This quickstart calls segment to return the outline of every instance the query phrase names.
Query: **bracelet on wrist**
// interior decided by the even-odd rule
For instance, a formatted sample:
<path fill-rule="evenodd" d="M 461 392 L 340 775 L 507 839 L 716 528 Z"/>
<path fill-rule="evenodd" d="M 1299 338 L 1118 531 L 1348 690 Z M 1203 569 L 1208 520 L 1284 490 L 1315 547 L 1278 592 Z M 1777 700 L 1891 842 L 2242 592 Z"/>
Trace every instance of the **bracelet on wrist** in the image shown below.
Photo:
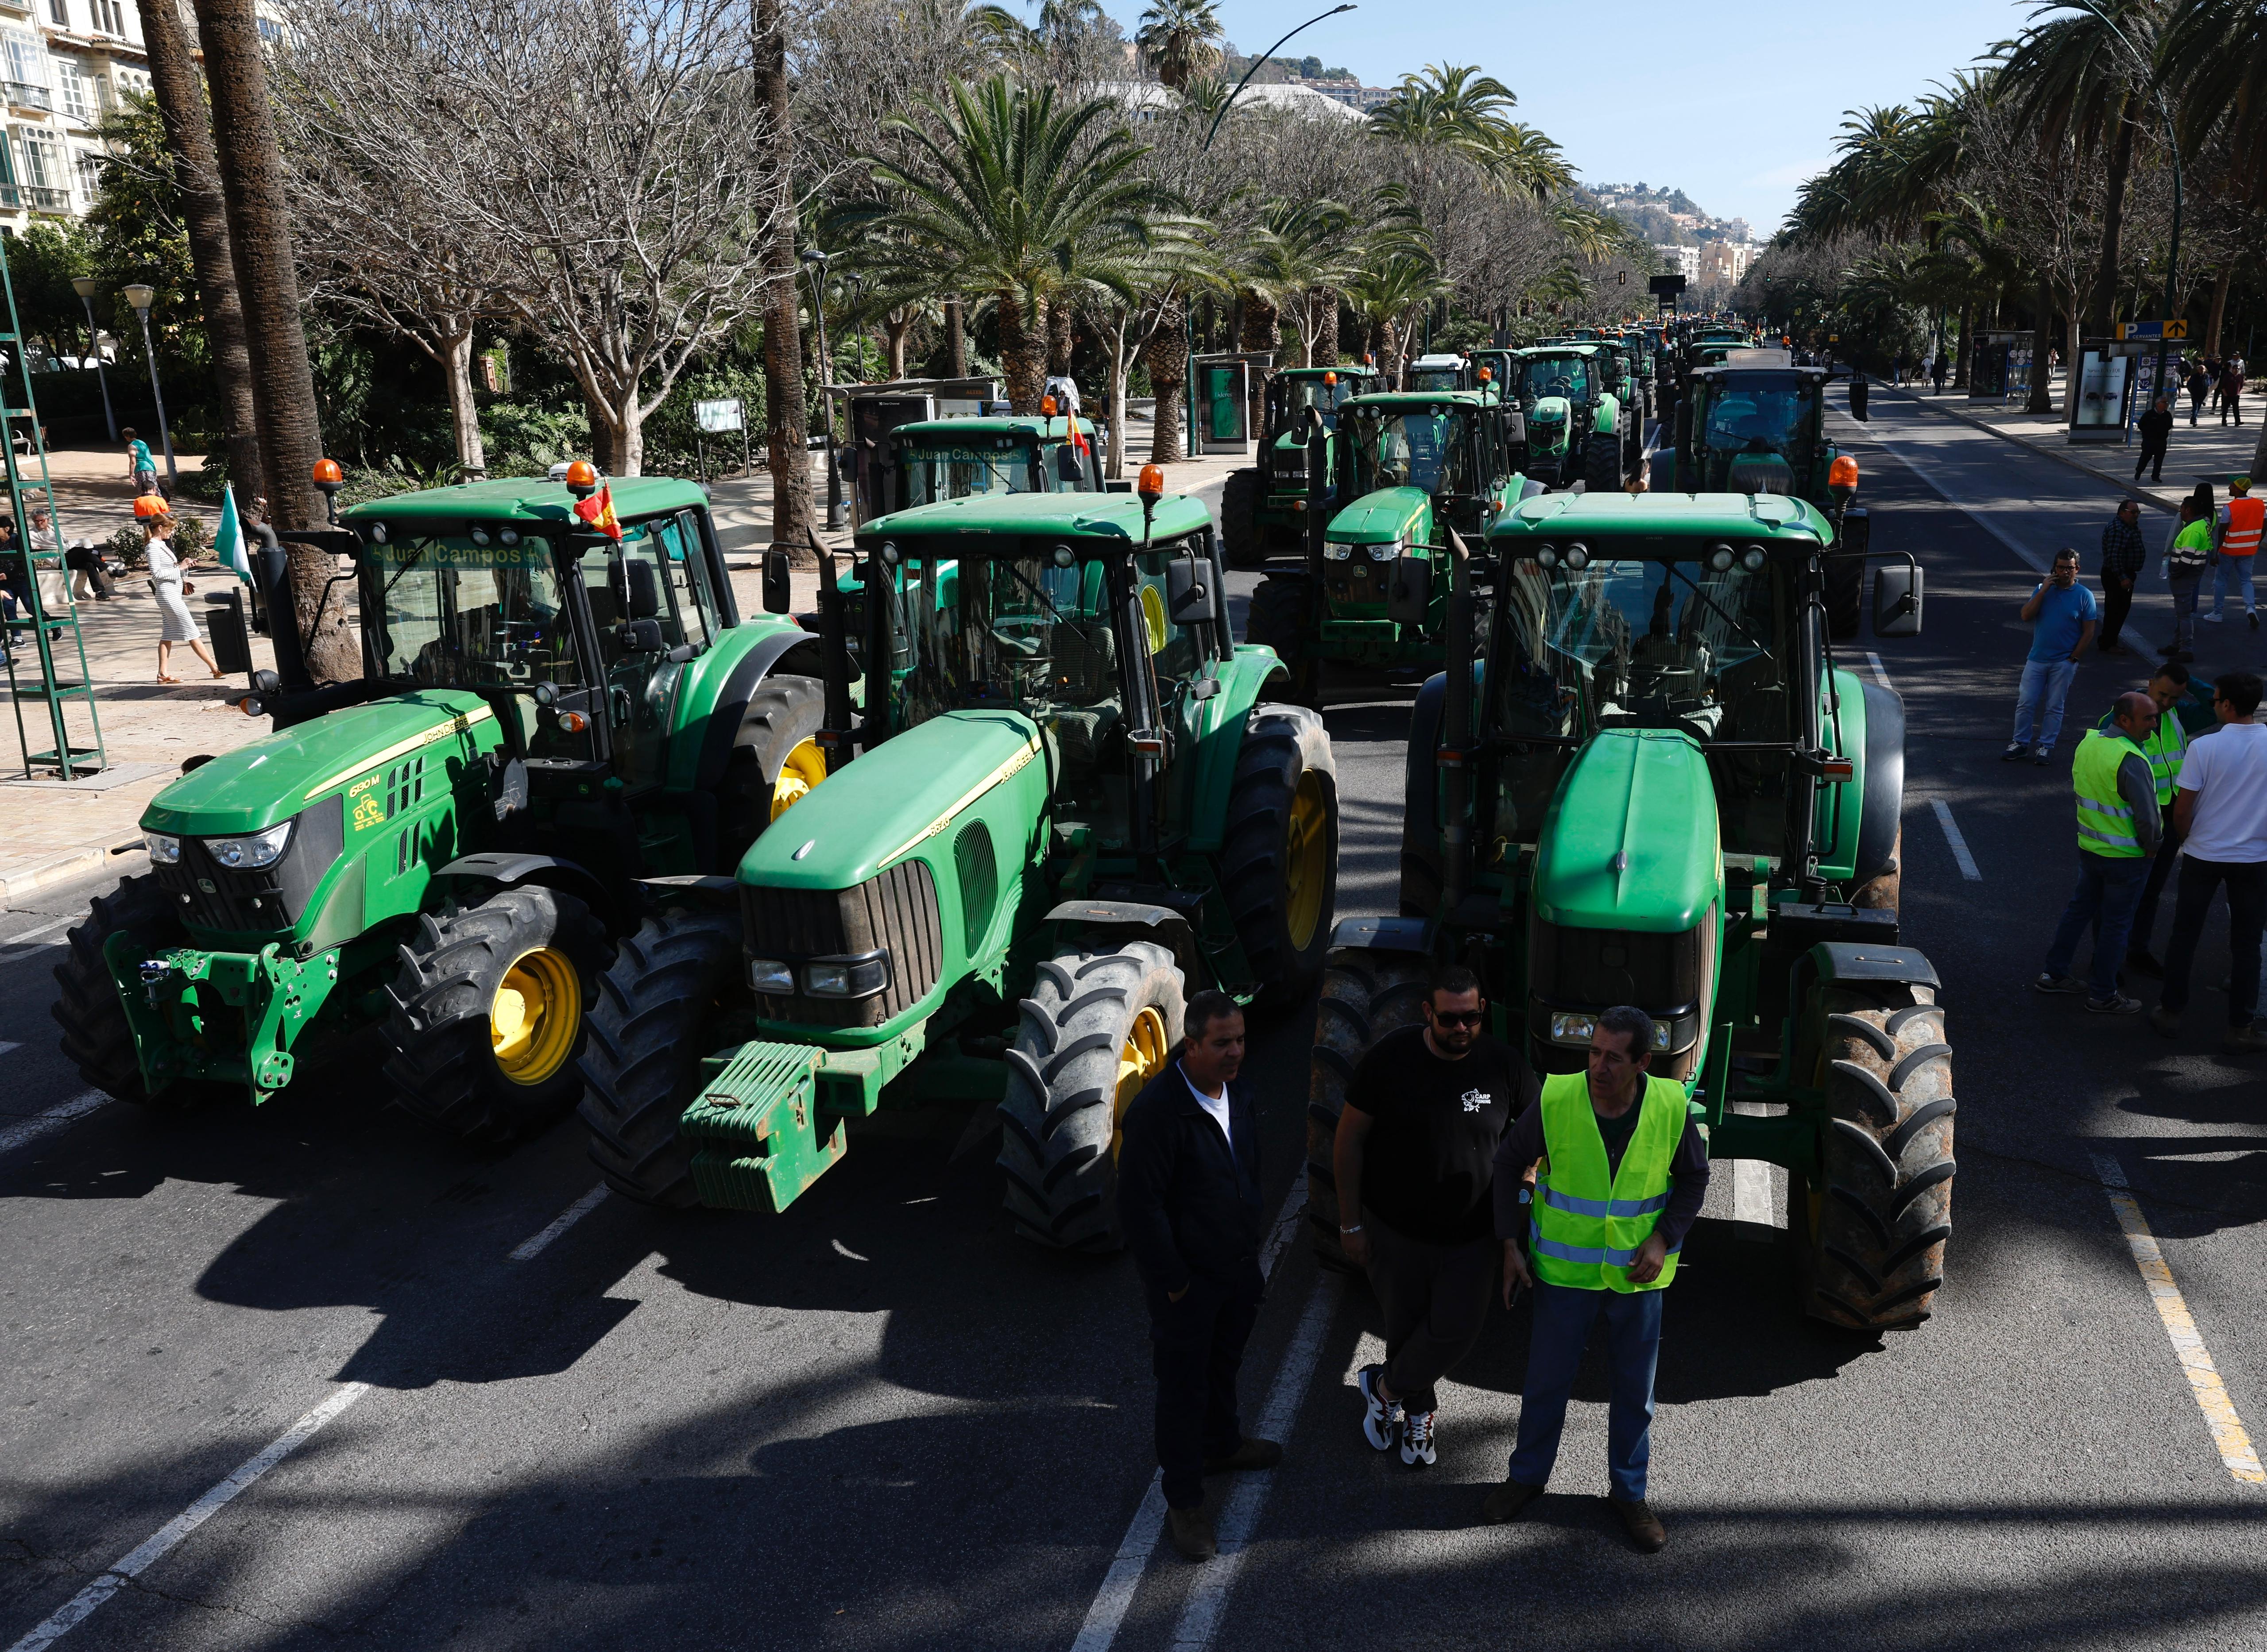
<path fill-rule="evenodd" d="M 1342 1234 L 1352 1234 L 1362 1232 L 1361 1224 L 1355 1224 L 1352 1226 L 1341 1226 L 1340 1231 Z"/>

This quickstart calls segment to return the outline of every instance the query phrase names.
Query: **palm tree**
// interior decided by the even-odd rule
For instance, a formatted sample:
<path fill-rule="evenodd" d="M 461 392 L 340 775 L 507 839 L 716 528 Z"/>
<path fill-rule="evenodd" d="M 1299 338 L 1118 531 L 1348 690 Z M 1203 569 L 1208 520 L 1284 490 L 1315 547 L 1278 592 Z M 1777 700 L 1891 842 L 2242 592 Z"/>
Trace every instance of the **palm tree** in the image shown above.
<path fill-rule="evenodd" d="M 1382 236 L 1346 288 L 1346 299 L 1378 340 L 1378 367 L 1389 384 L 1398 378 L 1405 339 L 1404 324 L 1420 311 L 1450 291 L 1452 286 L 1442 274 L 1436 264 L 1410 236 L 1389 231 Z"/>
<path fill-rule="evenodd" d="M 1510 121 L 1505 113 L 1517 102 L 1509 88 L 1475 67 L 1442 64 L 1403 77 L 1398 91 L 1369 117 L 1371 132 L 1415 150 L 1454 153 L 1472 163 L 1500 189 L 1545 194 L 1570 185 L 1573 178 L 1555 144 L 1539 132 Z"/>
<path fill-rule="evenodd" d="M 1301 366 L 1336 365 L 1338 289 L 1354 270 L 1354 213 L 1340 203 L 1325 200 L 1278 200 L 1269 202 L 1263 215 L 1251 262 L 1251 283 L 1279 311 L 1294 309 L 1302 342 Z"/>
<path fill-rule="evenodd" d="M 2164 11 L 2156 48 L 2158 82 L 2171 97 L 2184 150 L 2197 150 L 2211 128 L 2225 121 L 2235 172 L 2255 204 L 2267 196 L 2267 13 L 2253 0 L 2170 0 Z"/>
<path fill-rule="evenodd" d="M 1223 34 L 1214 0 L 1157 0 L 1141 14 L 1135 39 L 1139 49 L 1155 64 L 1160 81 L 1177 91 L 1185 90 L 1192 81 L 1209 73 L 1223 61 L 1218 42 Z"/>

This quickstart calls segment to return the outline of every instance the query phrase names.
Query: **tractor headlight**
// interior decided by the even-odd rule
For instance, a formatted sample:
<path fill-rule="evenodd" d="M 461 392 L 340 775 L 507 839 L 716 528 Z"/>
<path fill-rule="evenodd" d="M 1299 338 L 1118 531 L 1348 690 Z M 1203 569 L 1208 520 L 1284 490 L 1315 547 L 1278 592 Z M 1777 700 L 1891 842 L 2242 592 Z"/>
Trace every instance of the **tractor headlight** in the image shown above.
<path fill-rule="evenodd" d="M 231 869 L 260 869 L 275 864 L 283 853 L 293 822 L 287 822 L 260 833 L 243 837 L 205 839 L 205 850 L 219 866 Z"/>
<path fill-rule="evenodd" d="M 1324 546 L 1323 554 L 1325 559 L 1338 561 L 1346 561 L 1353 557 L 1357 548 L 1353 544 L 1326 541 Z"/>
<path fill-rule="evenodd" d="M 795 971 L 791 965 L 781 961 L 767 959 L 750 959 L 747 964 L 747 980 L 751 990 L 769 995 L 788 996 L 795 993 L 796 985 Z"/>
<path fill-rule="evenodd" d="M 1720 572 L 1728 571 L 1732 567 L 1735 558 L 1732 549 L 1728 545 L 1718 545 L 1710 554 L 1709 566 L 1713 571 Z"/>
<path fill-rule="evenodd" d="M 803 966 L 804 990 L 812 996 L 840 998 L 868 998 L 885 990 L 890 983 L 889 955 L 885 950 L 855 956 L 814 960 Z"/>
<path fill-rule="evenodd" d="M 153 864 L 170 865 L 178 864 L 180 858 L 180 838 L 176 836 L 147 830 L 144 834 L 145 845 Z"/>
<path fill-rule="evenodd" d="M 1558 565 L 1559 559 L 1556 546 L 1547 544 L 1541 546 L 1536 553 L 1536 560 L 1544 569 L 1551 569 Z"/>
<path fill-rule="evenodd" d="M 1554 1012 L 1551 1018 L 1551 1040 L 1554 1044 L 1572 1046 L 1588 1046 L 1596 1032 L 1596 1016 L 1586 1013 Z"/>
<path fill-rule="evenodd" d="M 1566 564 L 1570 570 L 1579 571 L 1586 567 L 1589 560 L 1589 554 L 1586 545 L 1577 543 L 1568 545 L 1566 553 Z"/>
<path fill-rule="evenodd" d="M 1759 572 L 1765 565 L 1766 558 L 1764 551 L 1759 546 L 1750 546 L 1745 552 L 1742 559 L 1743 567 L 1750 572 Z"/>

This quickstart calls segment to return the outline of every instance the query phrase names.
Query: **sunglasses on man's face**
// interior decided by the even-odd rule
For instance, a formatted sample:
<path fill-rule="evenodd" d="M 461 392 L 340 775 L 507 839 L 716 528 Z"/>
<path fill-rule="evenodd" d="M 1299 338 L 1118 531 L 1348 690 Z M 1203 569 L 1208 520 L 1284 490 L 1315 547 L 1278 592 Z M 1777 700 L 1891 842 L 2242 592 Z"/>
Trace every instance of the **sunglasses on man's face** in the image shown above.
<path fill-rule="evenodd" d="M 1445 1027 L 1479 1027 L 1484 1024 L 1486 1017 L 1485 1009 L 1468 1012 L 1449 1012 L 1434 1008 L 1430 1012 L 1435 1022 Z"/>

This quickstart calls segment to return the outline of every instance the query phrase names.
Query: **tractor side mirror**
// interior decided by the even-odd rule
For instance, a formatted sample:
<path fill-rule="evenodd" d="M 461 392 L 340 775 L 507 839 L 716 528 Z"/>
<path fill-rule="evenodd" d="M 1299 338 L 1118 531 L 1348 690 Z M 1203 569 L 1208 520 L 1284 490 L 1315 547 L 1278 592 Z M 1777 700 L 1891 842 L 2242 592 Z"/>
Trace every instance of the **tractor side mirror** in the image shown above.
<path fill-rule="evenodd" d="M 662 611 L 659 587 L 655 567 L 649 562 L 633 558 L 626 559 L 627 592 L 626 615 L 632 621 L 656 619 Z"/>
<path fill-rule="evenodd" d="M 1386 609 L 1390 619 L 1400 625 L 1423 626 L 1427 618 L 1433 588 L 1433 567 L 1428 559 L 1404 555 L 1391 565 Z"/>
<path fill-rule="evenodd" d="M 651 654 L 664 652 L 665 647 L 661 625 L 657 618 L 633 619 L 616 627 L 616 639 L 625 654 Z"/>
<path fill-rule="evenodd" d="M 1216 621 L 1218 614 L 1207 567 L 1192 557 L 1174 559 L 1166 568 L 1168 612 L 1174 625 L 1184 625 Z"/>
<path fill-rule="evenodd" d="M 785 551 L 775 546 L 765 553 L 761 561 L 761 601 L 765 612 L 784 615 L 791 610 L 790 559 Z"/>
<path fill-rule="evenodd" d="M 1076 447 L 1070 442 L 1067 442 L 1057 448 L 1055 457 L 1056 468 L 1059 479 L 1075 485 L 1082 480 L 1083 471 L 1081 456 Z"/>
<path fill-rule="evenodd" d="M 1918 563 L 1909 561 L 1905 566 L 1882 566 L 1875 576 L 1873 626 L 1874 635 L 1882 639 L 1919 636 L 1922 627 L 1924 583 L 1923 570 Z"/>

